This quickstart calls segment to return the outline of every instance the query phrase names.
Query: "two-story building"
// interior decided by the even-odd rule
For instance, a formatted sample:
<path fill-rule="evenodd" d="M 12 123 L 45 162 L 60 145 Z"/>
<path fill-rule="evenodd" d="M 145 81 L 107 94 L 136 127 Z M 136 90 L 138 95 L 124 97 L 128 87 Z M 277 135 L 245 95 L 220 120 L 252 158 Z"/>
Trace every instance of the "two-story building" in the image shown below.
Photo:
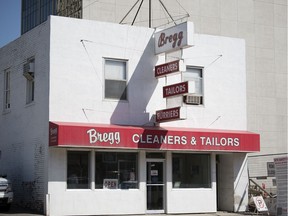
<path fill-rule="evenodd" d="M 245 211 L 248 203 L 248 186 L 247 153 L 260 151 L 259 135 L 247 131 L 245 44 L 243 39 L 208 35 L 194 34 L 193 23 L 186 23 L 161 31 L 148 28 L 51 16 L 47 21 L 0 49 L 0 82 L 4 93 L 0 95 L 0 102 L 3 108 L 0 118 L 0 173 L 6 173 L 13 182 L 16 202 L 29 207 L 42 210 L 48 215 L 98 215 L 164 213 L 170 214 L 215 212 L 219 210 L 236 211 Z"/>

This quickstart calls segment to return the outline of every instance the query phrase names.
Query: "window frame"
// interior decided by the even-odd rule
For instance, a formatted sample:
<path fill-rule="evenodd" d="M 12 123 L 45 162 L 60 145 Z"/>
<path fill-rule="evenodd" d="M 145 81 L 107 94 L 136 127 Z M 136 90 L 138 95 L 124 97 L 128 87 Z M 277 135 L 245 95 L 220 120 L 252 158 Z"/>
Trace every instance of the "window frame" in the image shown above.
<path fill-rule="evenodd" d="M 211 171 L 212 171 L 211 163 L 212 157 L 211 159 L 211 154 L 207 154 L 203 153 L 199 154 L 191 153 L 179 153 L 173 152 L 175 153 L 172 153 L 172 179 L 172 188 L 175 189 L 200 189 L 198 188 L 204 189 L 211 189 L 212 187 Z M 185 186 L 185 184 L 187 185 L 186 178 L 184 182 L 184 186 L 183 188 L 183 184 L 181 188 L 181 183 L 183 183 L 183 179 L 181 182 L 179 179 L 176 180 L 174 175 L 176 175 L 176 171 L 174 170 L 174 166 L 176 166 L 176 164 L 174 164 L 174 156 L 178 156 L 176 155 L 181 155 L 181 156 L 185 155 L 186 156 L 188 155 L 192 157 L 195 156 L 206 156 L 208 160 L 207 161 L 207 167 L 205 167 L 207 173 L 206 174 L 206 182 L 202 183 L 203 182 L 193 182 L 192 180 L 193 176 L 190 177 L 190 182 L 187 184 L 191 184 L 188 186 Z M 203 167 L 199 167 L 193 166 L 193 164 L 192 163 L 190 164 L 185 163 L 184 165 L 185 167 L 183 170 L 187 171 L 187 167 L 186 166 L 192 165 L 189 169 L 191 169 L 191 174 L 189 175 L 193 175 L 193 171 L 197 173 L 199 176 L 199 172 L 201 174 L 203 174 Z M 183 177 L 180 172 L 181 179 Z M 201 185 L 197 187 L 197 184 Z M 186 174 L 189 172 L 185 172 Z M 185 158 L 186 160 L 188 159 L 186 158 Z M 202 165 L 204 164 L 202 163 L 201 163 Z M 181 165 L 179 164 L 178 164 L 179 166 Z M 207 186 L 204 185 L 207 184 Z"/>
<path fill-rule="evenodd" d="M 128 101 L 128 61 L 129 60 L 125 59 L 109 58 L 103 57 L 103 83 L 104 81 L 103 87 L 104 85 L 103 92 L 103 96 L 104 100 L 109 100 L 124 101 Z M 119 62 L 125 63 L 125 79 L 106 79 L 106 73 L 105 69 L 106 65 L 106 61 L 110 61 Z M 117 81 L 124 82 L 125 80 L 125 88 L 123 92 L 126 95 L 125 98 L 122 99 L 122 97 L 123 93 L 120 97 L 110 97 L 106 96 L 106 81 Z"/>
<path fill-rule="evenodd" d="M 95 184 L 94 189 L 97 190 L 108 190 L 106 189 L 113 190 L 138 190 L 140 186 L 139 187 L 140 182 L 139 177 L 139 153 L 137 152 L 132 151 L 127 152 L 119 151 L 106 151 L 102 150 L 104 151 L 95 151 L 95 161 L 94 159 L 95 170 L 94 174 Z M 118 175 L 117 182 L 118 183 L 117 188 L 110 188 L 112 189 L 106 188 L 104 186 L 104 179 L 112 179 L 110 178 L 102 178 L 101 182 L 103 182 L 101 188 L 97 187 L 97 162 L 97 154 L 107 154 L 113 154 L 113 153 L 117 155 L 115 159 L 117 161 L 109 161 L 112 163 L 117 163 L 117 171 Z M 126 160 L 117 157 L 119 157 L 118 155 L 121 154 L 134 154 L 136 158 L 135 158 L 135 169 L 136 169 L 134 173 L 135 180 L 135 187 L 118 187 L 121 186 L 120 176 L 121 174 L 120 168 L 121 170 L 120 163 L 126 162 L 127 163 L 133 163 L 134 161 L 132 161 L 125 159 Z M 107 160 L 103 162 L 110 163 Z M 104 160 L 103 156 L 102 158 L 102 162 Z M 116 178 L 115 178 L 111 180 L 116 180 Z"/>
<path fill-rule="evenodd" d="M 194 93 L 187 95 L 183 96 L 183 100 L 185 104 L 187 104 L 197 106 L 203 106 L 204 104 L 204 71 L 204 67 L 192 65 L 186 65 L 186 69 L 183 73 L 182 71 L 182 81 L 195 81 L 199 80 L 200 88 L 201 86 L 200 93 Z M 185 80 L 185 73 L 190 73 L 186 71 L 190 70 L 188 69 L 192 69 L 199 70 L 200 72 L 200 76 L 195 78 L 191 77 L 187 79 L 187 77 Z M 187 103 L 185 102 L 187 97 L 191 96 L 194 97 L 199 97 L 199 99 L 201 102 L 197 104 L 196 103 L 194 104 Z M 197 92 L 197 87 L 196 90 Z M 195 84 L 196 86 L 196 83 Z"/>
<path fill-rule="evenodd" d="M 72 150 L 68 149 L 66 152 L 66 189 L 69 190 L 91 190 L 91 180 L 92 182 L 91 175 L 91 153 L 93 152 L 89 151 L 81 150 L 82 149 Z M 69 176 L 68 165 L 69 167 L 68 160 L 69 162 L 68 154 L 73 152 L 74 153 L 87 153 L 88 156 L 87 161 L 87 166 L 88 164 L 87 170 L 88 174 L 87 175 L 87 180 L 88 180 L 87 184 L 87 188 L 69 188 L 68 182 L 70 177 Z M 73 176 L 73 178 L 77 178 L 77 176 Z M 77 179 L 72 179 L 77 181 L 79 180 Z"/>
<path fill-rule="evenodd" d="M 34 103 L 35 101 L 35 76 L 36 72 L 35 67 L 35 59 L 36 58 L 32 57 L 30 59 L 29 58 L 25 64 L 30 63 L 34 63 L 34 76 L 32 80 L 30 80 L 26 79 L 26 105 L 29 105 Z"/>
<path fill-rule="evenodd" d="M 9 69 L 5 69 L 4 72 L 4 90 L 3 95 L 4 93 L 3 102 L 3 111 L 7 111 L 11 109 L 11 70 Z"/>

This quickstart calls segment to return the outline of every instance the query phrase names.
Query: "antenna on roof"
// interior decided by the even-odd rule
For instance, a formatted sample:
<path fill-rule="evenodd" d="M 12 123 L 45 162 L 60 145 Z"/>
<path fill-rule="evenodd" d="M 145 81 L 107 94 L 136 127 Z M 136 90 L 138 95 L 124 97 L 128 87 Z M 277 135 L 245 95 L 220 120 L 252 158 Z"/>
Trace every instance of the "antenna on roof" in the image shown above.
<path fill-rule="evenodd" d="M 132 6 L 119 23 L 120 24 L 124 24 L 123 22 L 131 12 L 136 6 L 139 2 L 141 2 L 140 3 L 137 10 L 132 22 L 131 25 L 134 25 L 135 21 L 142 6 L 144 0 L 137 0 L 133 6 Z M 148 24 L 149 28 L 153 27 L 152 26 L 152 4 L 151 0 L 148 0 L 148 19 L 149 19 Z M 170 13 L 167 8 L 162 1 L 163 0 L 158 0 L 160 4 L 164 10 L 168 15 L 173 22 L 175 26 L 176 25 L 177 25 L 176 21 Z M 187 11 L 183 8 L 177 0 L 176 0 L 177 2 L 186 13 L 187 14 L 183 17 L 181 19 L 185 17 L 189 17 L 189 15 Z M 168 22 L 169 24 L 169 19 Z"/>

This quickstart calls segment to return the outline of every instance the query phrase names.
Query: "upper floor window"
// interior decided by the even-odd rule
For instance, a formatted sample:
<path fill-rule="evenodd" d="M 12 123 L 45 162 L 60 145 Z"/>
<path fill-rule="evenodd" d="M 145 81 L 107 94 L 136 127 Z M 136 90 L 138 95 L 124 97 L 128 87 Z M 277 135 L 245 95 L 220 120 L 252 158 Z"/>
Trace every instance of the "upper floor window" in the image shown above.
<path fill-rule="evenodd" d="M 26 104 L 32 103 L 34 101 L 35 85 L 35 81 L 34 77 L 35 73 L 35 59 L 33 58 L 26 61 L 28 62 L 24 64 L 23 69 L 23 75 L 26 79 Z"/>
<path fill-rule="evenodd" d="M 127 100 L 127 61 L 123 60 L 107 59 L 105 59 L 104 66 L 105 86 L 105 92 L 104 94 L 106 99 L 112 99 Z"/>
<path fill-rule="evenodd" d="M 4 110 L 6 110 L 10 109 L 10 96 L 11 92 L 10 85 L 10 74 L 11 74 L 10 70 L 5 70 L 4 73 Z"/>
<path fill-rule="evenodd" d="M 193 81 L 195 84 L 195 90 L 193 94 L 188 95 L 184 97 L 184 102 L 188 104 L 196 105 L 200 105 L 203 104 L 203 68 L 198 67 L 194 67 L 188 66 L 185 72 L 183 72 L 183 81 Z"/>

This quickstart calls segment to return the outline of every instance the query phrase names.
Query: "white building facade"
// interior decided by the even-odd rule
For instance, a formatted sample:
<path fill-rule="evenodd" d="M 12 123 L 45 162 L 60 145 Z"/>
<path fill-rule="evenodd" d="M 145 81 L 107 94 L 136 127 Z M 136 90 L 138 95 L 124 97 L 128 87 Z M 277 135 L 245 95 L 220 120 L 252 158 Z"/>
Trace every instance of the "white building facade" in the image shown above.
<path fill-rule="evenodd" d="M 172 28 L 173 35 L 169 33 L 165 44 L 179 46 L 180 51 L 159 54 L 155 55 L 155 43 L 158 39 L 153 29 L 93 21 L 64 18 L 51 16 L 48 21 L 31 30 L 0 50 L 1 80 L 4 85 L 4 93 L 0 96 L 3 103 L 0 128 L 1 143 L 0 150 L 0 173 L 5 173 L 13 182 L 15 190 L 15 199 L 18 203 L 38 209 L 42 209 L 47 215 L 96 215 L 166 213 L 192 213 L 215 212 L 219 210 L 236 211 L 245 211 L 248 203 L 248 187 L 247 152 L 259 152 L 259 135 L 247 131 L 247 123 L 245 41 L 241 39 L 195 34 L 192 22 L 186 32 Z M 185 82 L 193 83 L 193 92 L 164 97 L 163 87 Z M 172 69 L 167 63 L 181 60 L 182 71 L 155 78 L 155 67 L 161 65 L 163 73 Z M 182 120 L 170 121 L 177 111 L 169 111 L 175 103 L 181 108 L 181 114 L 185 115 Z M 186 37 L 190 42 L 189 46 L 180 50 L 181 40 Z M 167 117 L 166 122 L 156 121 L 160 109 L 162 119 Z M 168 92 L 180 90 L 172 87 Z"/>

